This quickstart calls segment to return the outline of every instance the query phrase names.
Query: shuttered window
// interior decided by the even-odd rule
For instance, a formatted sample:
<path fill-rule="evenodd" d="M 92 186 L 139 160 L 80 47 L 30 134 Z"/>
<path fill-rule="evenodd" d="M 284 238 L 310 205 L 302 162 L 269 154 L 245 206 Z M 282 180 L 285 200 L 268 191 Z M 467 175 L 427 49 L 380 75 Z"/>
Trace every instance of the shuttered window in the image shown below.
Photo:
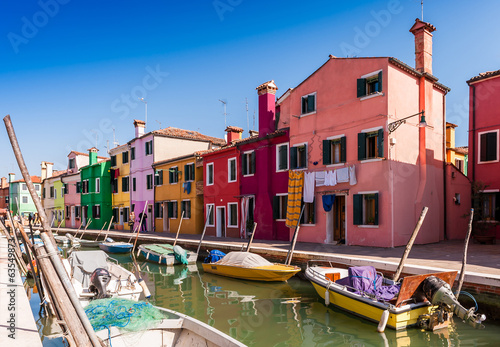
<path fill-rule="evenodd" d="M 155 176 L 154 178 L 155 182 L 155 186 L 158 186 L 163 184 L 163 170 L 158 170 L 155 172 Z"/>
<path fill-rule="evenodd" d="M 112 167 L 116 166 L 116 156 L 112 155 L 114 156 L 111 156 L 110 161 L 110 166 Z"/>
<path fill-rule="evenodd" d="M 277 167 L 276 171 L 283 171 L 288 170 L 288 161 L 289 153 L 288 148 L 289 148 L 288 144 L 280 144 L 282 145 L 277 145 L 277 149 L 276 154 L 277 158 L 276 163 L 277 161 Z"/>
<path fill-rule="evenodd" d="M 384 158 L 384 132 L 382 128 L 377 131 L 371 132 L 366 132 L 358 133 L 358 160 L 372 159 L 377 158 Z"/>
<path fill-rule="evenodd" d="M 323 140 L 323 164 L 325 165 L 342 163 L 346 163 L 346 137 L 344 136 L 337 139 L 327 140 Z"/>
<path fill-rule="evenodd" d="M 126 177 L 122 177 L 122 191 L 124 192 L 128 192 L 129 190 L 129 178 L 128 176 Z"/>
<path fill-rule="evenodd" d="M 353 225 L 379 225 L 379 214 L 378 207 L 379 193 L 373 193 L 369 194 L 353 194 Z"/>
<path fill-rule="evenodd" d="M 243 175 L 251 175 L 255 174 L 255 153 L 256 152 L 253 151 L 249 152 L 243 153 L 242 160 L 242 167 Z"/>
<path fill-rule="evenodd" d="M 307 146 L 308 145 L 304 144 L 303 145 L 295 146 L 290 148 L 290 169 L 298 169 L 307 168 Z"/>
<path fill-rule="evenodd" d="M 205 183 L 208 185 L 213 185 L 214 181 L 214 164 L 212 163 L 208 163 L 206 167 L 207 168 L 206 177 L 207 182 Z"/>
<path fill-rule="evenodd" d="M 169 184 L 174 184 L 178 183 L 178 167 L 171 167 L 169 170 Z"/>
<path fill-rule="evenodd" d="M 181 215 L 183 211 L 184 212 L 183 219 L 190 219 L 191 217 L 191 201 L 189 200 L 185 200 L 181 202 Z"/>
<path fill-rule="evenodd" d="M 288 195 L 278 195 L 273 197 L 273 219 L 276 220 L 285 220 L 286 218 L 286 211 L 287 207 Z"/>
<path fill-rule="evenodd" d="M 148 190 L 153 188 L 153 176 L 154 175 L 150 174 L 146 176 L 147 181 L 146 184 L 147 182 L 147 187 L 146 187 Z"/>
<path fill-rule="evenodd" d="M 301 101 L 301 114 L 306 114 L 311 113 L 316 111 L 316 93 L 313 93 L 308 95 L 302 96 Z"/>
<path fill-rule="evenodd" d="M 178 214 L 177 201 L 169 201 L 168 203 L 167 201 L 167 206 L 168 218 L 172 218 L 174 219 L 178 217 Z"/>
<path fill-rule="evenodd" d="M 236 173 L 236 158 L 232 158 L 228 160 L 228 182 L 235 182 L 237 178 Z"/>
<path fill-rule="evenodd" d="M 372 94 L 382 92 L 382 71 L 378 72 L 380 73 L 364 78 L 357 79 L 357 96 L 358 98 Z"/>
<path fill-rule="evenodd" d="M 478 134 L 480 143 L 479 148 L 480 153 L 479 156 L 479 162 L 498 161 L 498 130 L 493 132 L 489 132 L 483 133 Z"/>
<path fill-rule="evenodd" d="M 184 181 L 194 181 L 195 179 L 195 168 L 194 163 L 189 163 L 191 164 L 186 164 L 184 167 Z"/>

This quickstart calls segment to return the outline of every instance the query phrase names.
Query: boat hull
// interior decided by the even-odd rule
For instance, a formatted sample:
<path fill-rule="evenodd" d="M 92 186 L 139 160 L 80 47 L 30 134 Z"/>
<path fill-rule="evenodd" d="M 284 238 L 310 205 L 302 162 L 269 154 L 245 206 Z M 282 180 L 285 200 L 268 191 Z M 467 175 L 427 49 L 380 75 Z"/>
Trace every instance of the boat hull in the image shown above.
<path fill-rule="evenodd" d="M 138 256 L 143 256 L 146 260 L 150 262 L 169 266 L 178 264 L 182 264 L 176 260 L 173 251 L 169 254 L 161 254 L 157 252 L 151 250 L 146 247 L 149 245 L 140 245 L 138 248 Z M 187 256 L 188 264 L 195 264 L 197 260 L 197 254 L 193 252 L 187 251 Z"/>
<path fill-rule="evenodd" d="M 100 249 L 108 253 L 116 253 L 114 254 L 128 253 L 132 251 L 133 246 L 131 243 L 117 242 L 107 242 L 103 243 L 100 243 L 99 246 Z"/>
<path fill-rule="evenodd" d="M 236 266 L 224 265 L 213 263 L 204 263 L 202 265 L 205 272 L 233 278 L 256 281 L 286 281 L 298 272 L 300 271 L 300 268 L 279 264 L 274 264 L 270 266 L 266 266 L 253 268 L 248 268 Z"/>

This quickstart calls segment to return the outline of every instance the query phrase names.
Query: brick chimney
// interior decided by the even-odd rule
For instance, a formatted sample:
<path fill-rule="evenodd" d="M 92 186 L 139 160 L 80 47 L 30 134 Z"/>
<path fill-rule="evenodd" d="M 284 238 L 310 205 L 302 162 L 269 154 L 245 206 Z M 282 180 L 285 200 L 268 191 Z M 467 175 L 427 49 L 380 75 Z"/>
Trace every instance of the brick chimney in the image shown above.
<path fill-rule="evenodd" d="M 89 153 L 89 166 L 97 163 L 97 155 L 98 149 L 95 147 L 91 147 L 93 148 L 88 149 Z"/>
<path fill-rule="evenodd" d="M 53 173 L 53 163 L 42 161 L 41 164 L 41 180 L 43 181 L 44 179 L 52 177 Z"/>
<path fill-rule="evenodd" d="M 13 182 L 15 179 L 15 174 L 13 173 L 9 173 L 8 176 L 8 180 L 9 184 Z"/>
<path fill-rule="evenodd" d="M 274 132 L 276 128 L 275 123 L 275 96 L 277 89 L 278 89 L 273 80 L 271 80 L 262 84 L 256 88 L 258 92 L 259 97 L 258 101 L 259 105 L 259 136 L 264 136 L 269 133 Z"/>
<path fill-rule="evenodd" d="M 225 130 L 227 133 L 227 138 L 226 140 L 228 144 L 232 143 L 234 140 L 238 140 L 242 138 L 242 135 L 243 129 L 238 127 L 232 126 L 228 126 Z"/>
<path fill-rule="evenodd" d="M 6 177 L 1 177 L 1 181 L 0 188 L 3 189 L 8 187 L 8 185 L 9 187 L 8 182 Z"/>
<path fill-rule="evenodd" d="M 145 121 L 139 120 L 134 120 L 133 125 L 134 123 L 135 131 L 135 138 L 138 138 L 145 134 Z"/>
<path fill-rule="evenodd" d="M 414 34 L 415 38 L 415 69 L 421 72 L 432 74 L 432 39 L 433 35 L 431 33 L 437 29 L 430 23 L 424 22 L 417 18 L 414 24 L 410 30 L 410 32 Z"/>

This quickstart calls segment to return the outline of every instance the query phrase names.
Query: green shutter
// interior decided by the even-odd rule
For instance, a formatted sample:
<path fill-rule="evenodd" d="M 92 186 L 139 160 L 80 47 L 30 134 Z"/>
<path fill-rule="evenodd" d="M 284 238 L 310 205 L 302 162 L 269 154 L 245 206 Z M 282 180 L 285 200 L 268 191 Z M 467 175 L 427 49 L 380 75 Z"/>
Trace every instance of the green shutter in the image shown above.
<path fill-rule="evenodd" d="M 311 204 L 312 204 L 312 224 L 315 224 L 315 198 Z"/>
<path fill-rule="evenodd" d="M 487 156 L 486 160 L 489 161 L 496 160 L 497 158 L 497 133 L 495 132 L 491 132 L 486 134 L 487 136 Z"/>
<path fill-rule="evenodd" d="M 341 138 L 341 162 L 345 163 L 346 161 L 346 138 L 345 136 Z"/>
<path fill-rule="evenodd" d="M 188 179 L 188 172 L 189 168 L 188 170 L 188 165 L 184 165 L 184 181 L 187 181 Z"/>
<path fill-rule="evenodd" d="M 323 164 L 326 165 L 331 164 L 331 141 L 329 140 L 323 140 Z"/>
<path fill-rule="evenodd" d="M 307 113 L 314 112 L 315 110 L 315 95 L 309 95 L 307 98 Z"/>
<path fill-rule="evenodd" d="M 378 74 L 378 92 L 382 92 L 383 88 L 382 87 L 382 81 L 383 83 L 382 76 L 382 72 L 381 70 Z"/>
<path fill-rule="evenodd" d="M 297 147 L 291 147 L 290 150 L 290 169 L 295 169 L 298 167 L 297 158 Z"/>
<path fill-rule="evenodd" d="M 287 165 L 286 165 L 288 157 L 287 154 L 287 146 L 283 145 L 279 148 L 279 169 L 282 170 L 286 169 Z"/>
<path fill-rule="evenodd" d="M 357 79 L 357 96 L 358 98 L 366 95 L 366 79 Z"/>
<path fill-rule="evenodd" d="M 306 97 L 302 97 L 302 106 L 301 113 L 303 114 L 307 113 L 307 99 Z"/>
<path fill-rule="evenodd" d="M 353 224 L 356 225 L 362 225 L 362 211 L 363 195 L 359 194 L 354 194 L 353 197 Z"/>
<path fill-rule="evenodd" d="M 167 202 L 167 216 L 168 218 L 172 218 L 173 214 L 173 209 L 172 202 Z"/>
<path fill-rule="evenodd" d="M 279 216 L 280 198 L 279 196 L 273 196 L 273 218 L 274 220 L 279 219 L 280 215 Z"/>
<path fill-rule="evenodd" d="M 247 157 L 248 159 L 248 154 L 243 154 L 242 167 L 242 173 L 243 175 L 247 175 L 248 173 L 248 162 Z"/>
<path fill-rule="evenodd" d="M 163 183 L 163 170 L 159 170 L 158 172 L 159 176 L 159 184 L 162 185 Z"/>
<path fill-rule="evenodd" d="M 254 174 L 256 169 L 256 155 L 254 150 L 250 155 L 250 172 Z"/>
<path fill-rule="evenodd" d="M 358 133 L 358 160 L 362 160 L 366 159 L 366 133 Z"/>
<path fill-rule="evenodd" d="M 374 225 L 379 225 L 379 216 L 378 209 L 379 205 L 378 200 L 379 194 L 377 193 L 374 194 L 375 212 L 374 221 Z"/>
<path fill-rule="evenodd" d="M 191 177 L 194 182 L 195 180 L 195 165 L 193 164 L 191 164 L 191 170 L 192 172 Z"/>
<path fill-rule="evenodd" d="M 378 153 L 378 157 L 383 158 L 384 156 L 384 131 L 383 129 L 379 129 L 378 131 L 377 142 Z"/>

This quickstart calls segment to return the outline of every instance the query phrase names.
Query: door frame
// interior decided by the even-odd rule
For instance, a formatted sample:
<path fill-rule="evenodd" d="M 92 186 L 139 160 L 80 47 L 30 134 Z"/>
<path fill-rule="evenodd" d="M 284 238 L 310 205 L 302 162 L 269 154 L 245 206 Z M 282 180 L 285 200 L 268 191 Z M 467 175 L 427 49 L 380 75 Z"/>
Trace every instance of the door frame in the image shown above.
<path fill-rule="evenodd" d="M 216 236 L 219 237 L 226 237 L 226 207 L 224 206 L 217 206 L 216 209 L 216 219 L 215 224 L 216 222 Z M 221 219 L 222 221 L 224 223 L 221 223 Z"/>
<path fill-rule="evenodd" d="M 335 239 L 335 221 L 336 215 L 335 217 L 336 210 L 335 208 L 339 197 L 343 197 L 344 205 L 344 239 L 347 244 L 347 194 L 335 194 L 335 200 L 334 204 L 331 209 L 326 215 L 326 238 L 325 243 L 331 243 L 339 241 Z"/>

